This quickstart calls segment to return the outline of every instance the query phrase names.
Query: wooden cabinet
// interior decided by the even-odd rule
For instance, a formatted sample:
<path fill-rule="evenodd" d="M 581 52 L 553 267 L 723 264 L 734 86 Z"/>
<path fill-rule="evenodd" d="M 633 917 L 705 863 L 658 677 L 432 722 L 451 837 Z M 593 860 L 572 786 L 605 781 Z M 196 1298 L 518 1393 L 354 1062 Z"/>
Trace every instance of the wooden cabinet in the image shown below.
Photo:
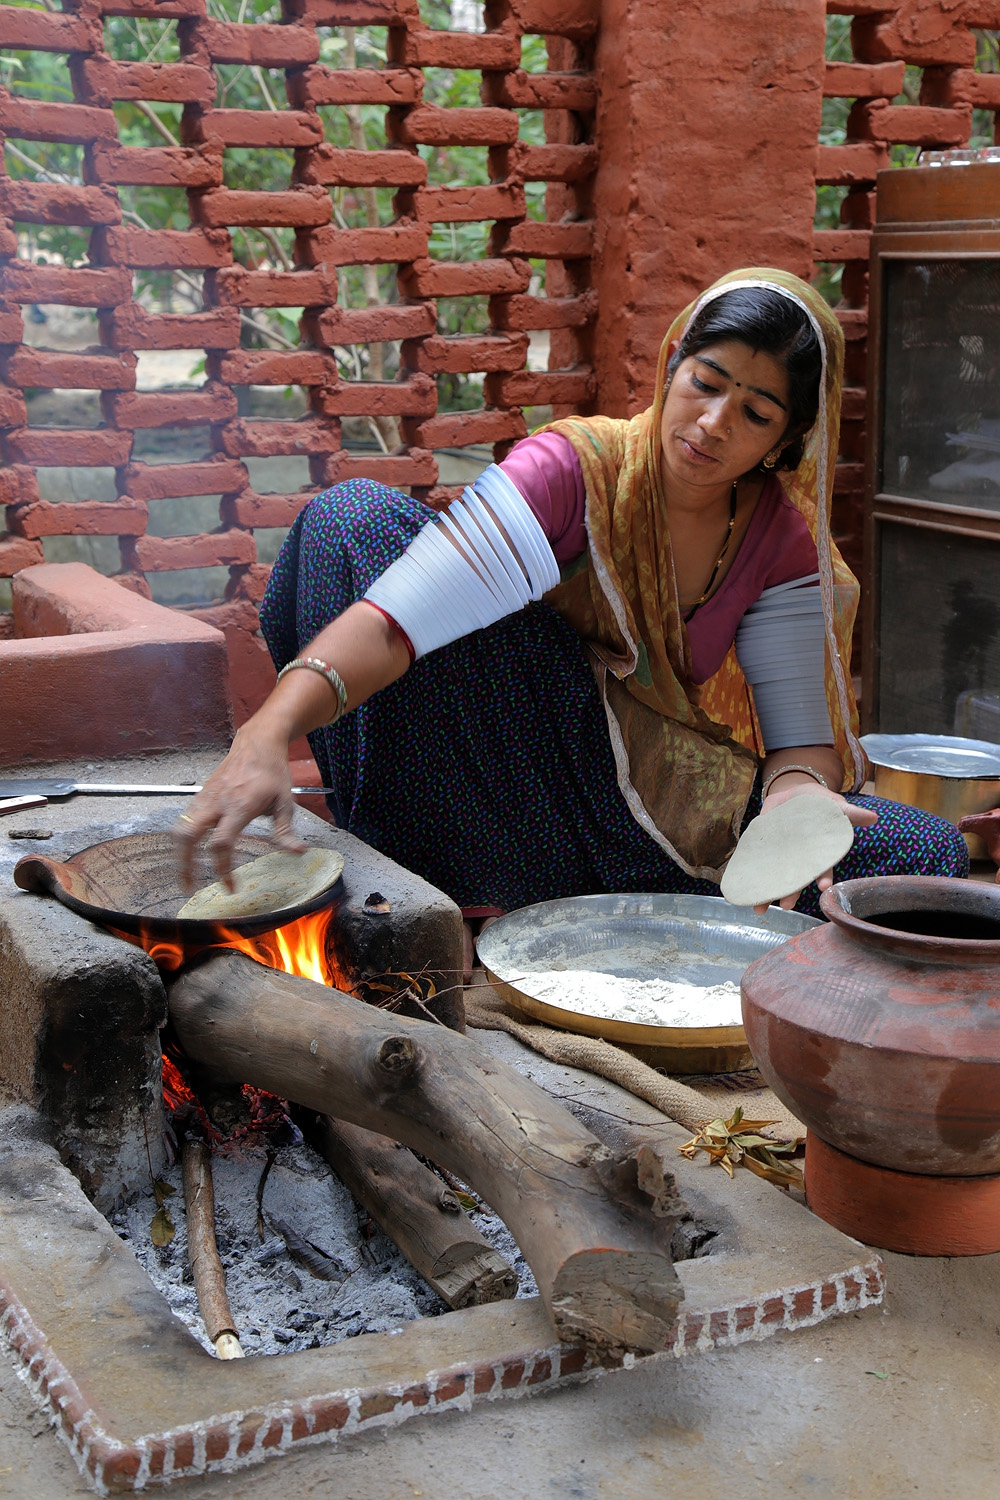
<path fill-rule="evenodd" d="M 947 163 L 884 171 L 878 176 L 876 228 L 872 239 L 870 292 L 862 714 L 866 731 L 952 733 L 958 696 L 968 692 L 1000 692 L 1000 161 Z"/>

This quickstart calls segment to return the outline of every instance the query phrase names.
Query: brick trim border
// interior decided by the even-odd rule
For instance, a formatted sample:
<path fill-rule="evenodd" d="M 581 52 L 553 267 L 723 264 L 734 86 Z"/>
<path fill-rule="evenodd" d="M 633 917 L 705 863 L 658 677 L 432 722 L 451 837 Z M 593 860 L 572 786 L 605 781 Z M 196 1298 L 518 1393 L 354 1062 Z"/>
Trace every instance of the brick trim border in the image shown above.
<path fill-rule="evenodd" d="M 473 1360 L 430 1371 L 418 1382 L 319 1392 L 314 1396 L 217 1414 L 165 1431 L 122 1439 L 108 1432 L 82 1395 L 79 1385 L 7 1281 L 0 1278 L 0 1339 L 18 1363 L 21 1378 L 48 1412 L 54 1427 L 70 1449 L 85 1480 L 100 1496 L 119 1491 L 141 1491 L 149 1486 L 213 1472 L 229 1473 L 305 1444 L 328 1442 L 378 1427 L 393 1427 L 415 1416 L 450 1410 L 470 1410 L 474 1403 L 512 1397 L 596 1377 L 616 1368 L 632 1368 L 639 1361 L 632 1355 L 599 1361 L 578 1347 L 554 1345 L 513 1354 L 495 1362 Z M 776 1333 L 810 1327 L 833 1317 L 881 1304 L 885 1289 L 884 1265 L 874 1251 L 867 1260 L 828 1278 L 713 1308 L 686 1308 L 676 1321 L 673 1341 L 656 1360 L 765 1340 Z M 283 1359 L 294 1356 L 268 1356 L 278 1387 Z"/>

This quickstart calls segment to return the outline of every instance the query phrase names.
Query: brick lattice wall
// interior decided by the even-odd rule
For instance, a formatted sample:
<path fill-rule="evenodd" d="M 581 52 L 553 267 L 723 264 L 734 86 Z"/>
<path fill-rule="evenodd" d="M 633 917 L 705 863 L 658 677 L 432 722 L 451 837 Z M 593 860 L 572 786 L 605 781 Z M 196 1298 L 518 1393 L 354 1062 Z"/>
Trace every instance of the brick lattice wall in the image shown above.
<path fill-rule="evenodd" d="M 15 152 L 46 142 L 72 143 L 81 153 L 80 181 L 0 174 L 0 497 L 8 518 L 0 542 L 0 579 L 43 559 L 43 540 L 73 535 L 118 538 L 121 584 L 148 594 L 150 577 L 172 571 L 229 568 L 225 599 L 197 610 L 227 632 L 241 717 L 266 690 L 268 670 L 255 622 L 268 568 L 259 561 L 255 531 L 288 526 L 312 492 L 362 474 L 443 502 L 435 451 L 490 444 L 497 457 L 526 431 L 524 408 L 602 409 L 590 362 L 598 302 L 591 285 L 594 123 L 600 80 L 592 68 L 599 0 L 489 0 L 482 32 L 431 29 L 413 0 L 286 0 L 283 24 L 218 20 L 205 0 L 81 0 L 62 11 L 0 4 L 0 49 L 56 54 L 66 62 L 73 102 L 47 103 L 0 89 L 0 132 Z M 851 15 L 851 61 L 826 62 L 824 97 L 852 101 L 843 143 L 818 146 L 816 184 L 844 188 L 839 227 L 816 230 L 813 255 L 820 268 L 843 264 L 840 313 L 850 349 L 834 524 L 851 561 L 858 562 L 863 461 L 867 259 L 875 174 L 904 146 L 951 146 L 968 142 L 975 111 L 1000 109 L 1000 74 L 977 70 L 977 31 L 1000 24 L 1000 5 L 981 0 L 831 0 L 831 16 Z M 23 310 L 37 303 L 96 309 L 100 344 L 83 351 L 48 350 L 23 343 Z M 152 17 L 177 23 L 178 61 L 125 62 L 106 51 L 108 17 Z M 204 350 L 206 379 L 200 390 L 136 390 L 137 351 Z M 99 391 L 102 423 L 80 430 L 29 424 L 24 391 Z M 220 68 L 284 70 L 288 108 L 218 108 Z M 123 144 L 115 109 L 121 100 L 182 105 L 180 144 Z M 286 151 L 294 161 L 288 187 L 271 191 L 224 187 L 227 151 Z M 187 195 L 188 228 L 150 229 L 123 212 L 118 189 L 158 185 Z M 192 535 L 152 536 L 147 522 L 158 501 L 222 495 L 218 527 Z M 319 61 L 322 39 L 343 27 L 386 27 L 385 66 L 345 68 Z M 36 466 L 115 471 L 117 499 L 42 499 Z M 324 111 L 330 106 L 384 108 L 384 148 L 355 150 L 326 139 Z M 86 264 L 31 263 L 18 255 L 27 229 L 71 225 L 90 234 Z M 150 310 L 135 294 L 135 277 L 161 271 L 201 281 L 202 310 L 186 313 Z M 489 155 L 485 185 L 428 184 L 427 150 L 472 146 Z M 135 458 L 136 433 L 195 428 L 211 434 L 202 457 L 173 463 Z M 335 221 L 333 194 L 343 189 L 395 191 L 393 221 L 354 228 Z M 337 285 L 356 267 L 396 268 L 398 297 L 384 305 L 346 305 Z M 303 387 L 308 409 L 294 420 L 260 420 L 238 404 L 250 386 Z M 240 228 L 295 237 L 286 270 L 238 263 L 233 241 Z M 245 459 L 308 458 L 309 484 L 290 494 L 254 489 Z M 249 347 L 241 332 L 261 309 L 305 308 L 298 334 L 279 348 Z M 398 343 L 400 368 L 396 379 L 348 378 L 334 351 Z M 427 98 L 426 79 L 436 70 L 471 70 L 481 76 L 481 105 L 449 108 Z M 431 230 L 485 221 L 491 227 L 485 255 L 451 260 L 430 252 Z M 483 376 L 480 410 L 439 410 L 441 380 Z M 475 299 L 482 325 L 458 336 L 441 332 L 437 304 L 445 299 Z M 394 434 L 390 452 L 361 452 L 345 440 L 344 425 L 361 417 Z M 548 71 L 522 69 L 524 36 L 547 39 Z M 528 370 L 529 335 L 539 329 L 549 334 L 549 370 Z M 545 185 L 545 219 L 531 216 L 524 190 Z M 544 145 L 522 125 L 544 112 Z M 688 115 L 697 115 L 698 78 L 691 76 Z M 711 203 L 691 203 L 691 212 L 711 216 Z M 811 223 L 814 203 L 802 202 L 803 223 Z M 605 162 L 616 142 L 598 142 Z"/>

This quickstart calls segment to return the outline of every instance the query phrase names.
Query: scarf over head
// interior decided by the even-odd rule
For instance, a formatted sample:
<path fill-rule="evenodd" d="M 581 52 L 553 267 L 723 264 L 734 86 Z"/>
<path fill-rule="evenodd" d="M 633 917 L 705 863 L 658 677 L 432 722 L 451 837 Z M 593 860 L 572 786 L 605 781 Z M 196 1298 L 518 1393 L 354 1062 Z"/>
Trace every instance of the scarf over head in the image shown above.
<path fill-rule="evenodd" d="M 806 439 L 803 458 L 794 472 L 775 474 L 788 497 L 804 517 L 816 545 L 826 634 L 826 695 L 837 748 L 845 765 L 845 789 L 860 788 L 866 772 L 849 669 L 852 631 L 860 590 L 830 537 L 830 512 L 839 427 L 844 345 L 841 328 L 831 309 L 813 288 L 788 272 L 749 268 L 725 275 L 675 319 L 661 346 L 653 406 L 631 419 L 572 417 L 549 425 L 573 444 L 585 477 L 588 548 L 584 564 L 545 596 L 588 644 L 603 698 L 622 791 L 637 822 L 691 875 L 717 880 L 736 843 L 761 759 L 753 747 L 760 743 L 750 695 L 732 647 L 718 672 L 700 688 L 692 682 L 690 648 L 678 601 L 661 470 L 661 426 L 670 344 L 680 338 L 703 305 L 728 290 L 757 286 L 770 288 L 801 306 L 816 332 L 823 354 L 817 418 Z"/>

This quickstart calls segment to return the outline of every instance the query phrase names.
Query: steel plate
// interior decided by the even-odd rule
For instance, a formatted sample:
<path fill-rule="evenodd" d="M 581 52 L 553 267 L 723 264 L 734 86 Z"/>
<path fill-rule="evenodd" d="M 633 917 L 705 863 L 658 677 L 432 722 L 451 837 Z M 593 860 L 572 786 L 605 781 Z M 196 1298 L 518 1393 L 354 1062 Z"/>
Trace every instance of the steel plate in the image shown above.
<path fill-rule="evenodd" d="M 951 779 L 1000 779 L 1000 746 L 989 742 L 958 737 L 915 734 L 870 734 L 862 737 L 860 742 L 873 765 L 911 773 L 941 776 Z"/>
<path fill-rule="evenodd" d="M 746 968 L 758 957 L 818 923 L 817 919 L 773 907 L 759 917 L 749 908 L 734 907 L 718 896 L 613 894 L 571 898 L 543 903 L 507 914 L 486 930 L 477 940 L 477 951 L 493 982 L 518 1010 L 550 1025 L 616 1042 L 650 1061 L 679 1072 L 726 1071 L 751 1063 L 743 1026 L 698 1028 L 668 1027 L 609 1020 L 534 999 L 517 986 L 528 972 L 585 969 L 632 979 L 666 979 L 709 987 L 727 981 L 738 984 Z"/>

